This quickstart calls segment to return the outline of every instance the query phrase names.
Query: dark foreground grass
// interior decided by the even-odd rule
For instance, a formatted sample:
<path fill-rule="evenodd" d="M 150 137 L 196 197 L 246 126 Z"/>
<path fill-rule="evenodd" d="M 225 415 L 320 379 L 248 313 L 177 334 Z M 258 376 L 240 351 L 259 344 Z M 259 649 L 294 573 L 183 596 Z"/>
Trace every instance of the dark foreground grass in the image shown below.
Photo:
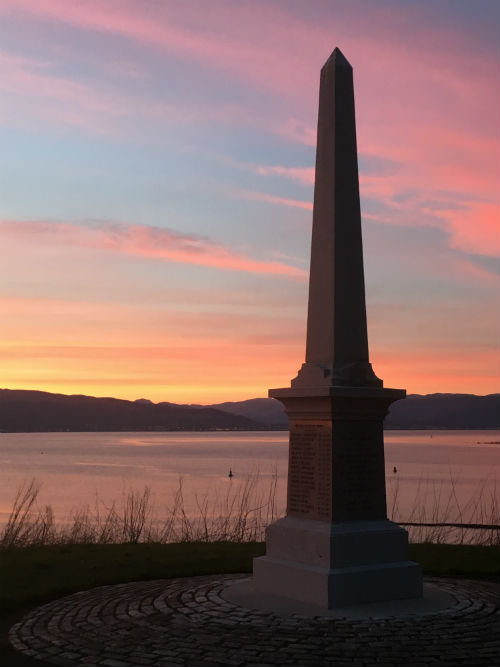
<path fill-rule="evenodd" d="M 10 647 L 7 638 L 8 628 L 32 607 L 73 592 L 84 590 L 101 585 L 133 581 L 223 573 L 251 572 L 253 558 L 263 554 L 266 550 L 263 543 L 186 543 L 179 544 L 130 544 L 50 546 L 6 549 L 0 551 L 0 667 L 43 667 L 46 663 L 24 657 Z M 421 563 L 426 574 L 432 575 L 499 580 L 499 559 L 497 547 L 461 545 L 410 544 L 410 558 Z"/>
<path fill-rule="evenodd" d="M 461 545 L 422 543 L 409 545 L 409 551 L 410 559 L 422 564 L 424 573 L 428 575 L 461 578 L 479 579 L 491 581 L 500 581 L 500 554 L 498 546 Z"/>

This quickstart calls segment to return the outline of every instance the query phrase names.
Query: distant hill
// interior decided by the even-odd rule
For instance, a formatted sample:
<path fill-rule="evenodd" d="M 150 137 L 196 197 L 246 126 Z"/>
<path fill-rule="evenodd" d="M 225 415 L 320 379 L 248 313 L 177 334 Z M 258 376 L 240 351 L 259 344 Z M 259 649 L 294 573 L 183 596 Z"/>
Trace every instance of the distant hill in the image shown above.
<path fill-rule="evenodd" d="M 384 424 L 386 428 L 397 429 L 491 429 L 500 428 L 500 394 L 493 394 L 482 396 L 471 394 L 444 394 L 410 395 L 406 399 L 397 402 L 392 405 Z"/>
<path fill-rule="evenodd" d="M 288 418 L 284 410 L 283 404 L 274 399 L 268 398 L 256 398 L 238 402 L 227 402 L 211 405 L 210 407 L 254 420 L 270 426 L 288 428 Z"/>
<path fill-rule="evenodd" d="M 481 396 L 470 394 L 441 394 L 419 395 L 414 394 L 392 404 L 384 423 L 386 429 L 491 429 L 500 428 L 500 394 Z M 210 406 L 237 415 L 243 415 L 255 421 L 265 423 L 275 427 L 288 427 L 288 419 L 280 402 L 274 399 L 259 398 L 238 402 L 222 403 Z"/>
<path fill-rule="evenodd" d="M 237 402 L 226 402 L 209 406 L 193 405 L 181 405 L 165 402 L 155 404 L 144 398 L 133 401 L 77 395 L 52 394 L 46 392 L 0 389 L 0 431 L 10 432 L 77 431 L 159 431 L 232 429 L 237 430 L 288 429 L 288 419 L 280 402 L 269 398 L 258 398 Z M 405 399 L 393 404 L 383 426 L 388 429 L 491 429 L 500 428 L 500 394 L 481 396 L 466 394 L 432 394 L 428 395 L 410 395 Z"/>
<path fill-rule="evenodd" d="M 98 398 L 87 396 L 54 394 L 46 392 L 0 389 L 0 431 L 9 432 L 86 431 L 152 431 L 175 430 L 203 430 L 226 429 L 251 430 L 262 426 L 247 418 L 208 407 L 198 409 L 169 404 L 156 405 L 144 399 L 129 401 L 111 398 Z"/>

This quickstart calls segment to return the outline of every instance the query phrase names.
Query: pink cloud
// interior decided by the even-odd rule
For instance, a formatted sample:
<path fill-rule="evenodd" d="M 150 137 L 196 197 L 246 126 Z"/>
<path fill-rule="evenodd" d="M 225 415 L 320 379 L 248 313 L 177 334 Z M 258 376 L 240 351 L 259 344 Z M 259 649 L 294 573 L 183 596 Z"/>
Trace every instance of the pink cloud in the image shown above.
<path fill-rule="evenodd" d="M 259 2 L 231 4 L 231 12 L 225 3 L 212 2 L 209 14 L 203 11 L 204 5 L 197 2 L 181 3 L 166 2 L 149 5 L 146 12 L 141 2 L 108 0 L 105 4 L 96 0 L 74 3 L 63 0 L 3 0 L 2 10 L 11 14 L 64 24 L 99 33 L 109 33 L 135 41 L 166 54 L 172 54 L 258 87 L 294 99 L 294 116 L 289 111 L 274 125 L 277 130 L 310 144 L 314 143 L 315 133 L 309 114 L 314 113 L 319 68 L 333 47 L 332 39 L 341 34 L 347 54 L 355 54 L 354 66 L 359 66 L 361 89 L 370 94 L 368 109 L 380 129 L 380 120 L 388 120 L 388 112 L 393 109 L 397 119 L 403 109 L 406 116 L 412 112 L 425 122 L 429 109 L 433 112 L 436 106 L 421 97 L 423 84 L 458 97 L 466 107 L 477 106 L 476 100 L 494 99 L 488 75 L 496 76 L 495 64 L 485 62 L 480 50 L 476 53 L 467 34 L 469 49 L 463 50 L 463 36 L 459 30 L 431 24 L 426 10 L 388 13 L 383 8 L 371 7 L 369 12 L 356 14 L 357 32 L 352 31 L 353 10 L 350 3 L 340 3 L 334 15 L 325 14 L 323 22 L 295 15 L 283 5 Z M 386 96 L 378 94 L 381 90 L 388 90 L 395 104 L 387 105 Z M 259 39 L 254 39 L 257 22 Z"/>
<path fill-rule="evenodd" d="M 315 172 L 314 167 L 297 167 L 275 166 L 270 166 L 260 165 L 255 168 L 257 173 L 263 175 L 276 175 L 285 177 L 299 182 L 304 185 L 309 185 L 314 184 Z"/>
<path fill-rule="evenodd" d="M 242 190 L 235 193 L 239 197 L 272 204 L 282 205 L 308 210 L 312 210 L 313 206 L 312 202 L 304 201 L 281 197 L 265 193 L 255 192 Z"/>
<path fill-rule="evenodd" d="M 381 127 L 363 142 L 360 152 L 367 155 L 392 160 L 396 167 L 388 174 L 383 173 L 364 175 L 365 185 L 372 183 L 393 188 L 388 194 L 395 194 L 413 181 L 413 187 L 423 189 L 473 192 L 496 196 L 498 165 L 496 158 L 497 135 L 489 133 L 482 135 L 477 132 L 468 132 L 464 129 L 460 130 L 445 125 L 422 123 L 416 124 L 402 116 L 393 127 L 389 128 Z M 402 135 L 405 141 L 398 140 Z"/>
<path fill-rule="evenodd" d="M 478 134 L 460 132 L 451 127 L 418 125 L 413 127 L 401 121 L 399 131 L 408 137 L 403 144 L 397 142 L 395 134 L 385 137 L 382 130 L 380 139 L 368 145 L 368 154 L 388 158 L 398 166 L 388 173 L 360 173 L 361 196 L 383 202 L 385 213 L 369 213 L 365 216 L 383 222 L 402 225 L 431 225 L 443 229 L 449 236 L 449 246 L 468 252 L 492 255 L 500 252 L 496 221 L 498 217 L 498 182 L 500 178 L 497 156 L 497 143 L 495 135 L 485 136 Z"/>
<path fill-rule="evenodd" d="M 496 256 L 500 256 L 499 209 L 497 205 L 479 202 L 471 202 L 464 210 L 441 210 L 434 214 L 446 221 L 450 234 L 450 243 L 452 247 L 468 252 Z"/>
<path fill-rule="evenodd" d="M 223 163 L 240 170 L 254 173 L 263 176 L 276 175 L 308 186 L 314 184 L 315 174 L 315 168 L 311 166 L 301 167 L 289 167 L 285 165 L 270 165 L 258 164 L 237 160 L 228 155 L 218 154 L 212 156 Z"/>
<path fill-rule="evenodd" d="M 310 81 L 310 65 L 322 65 L 310 47 L 311 43 L 319 45 L 323 61 L 333 47 L 332 35 L 342 35 L 346 50 L 356 53 L 359 60 L 377 55 L 378 67 L 384 70 L 387 63 L 393 72 L 397 64 L 401 70 L 418 67 L 440 85 L 448 85 L 465 98 L 471 90 L 458 73 L 451 77 L 450 60 L 446 54 L 452 52 L 451 59 L 459 58 L 466 63 L 465 71 L 473 71 L 481 55 L 476 55 L 473 48 L 463 49 L 463 35 L 458 29 L 445 31 L 445 25 L 431 26 L 426 11 L 420 12 L 407 8 L 406 12 L 389 13 L 383 8 L 371 7 L 369 12 L 356 14 L 357 34 L 352 31 L 353 10 L 349 3 L 340 3 L 334 15 L 325 15 L 322 23 L 297 16 L 282 6 L 261 2 L 231 4 L 231 11 L 227 11 L 227 3 L 213 2 L 209 13 L 203 12 L 204 2 L 180 3 L 166 1 L 144 9 L 143 3 L 130 0 L 109 0 L 105 3 L 94 0 L 71 3 L 61 0 L 2 0 L 2 11 L 33 16 L 42 20 L 68 24 L 82 29 L 124 36 L 169 53 L 173 52 L 249 79 L 258 85 L 290 92 L 299 98 L 304 82 L 315 89 L 316 81 Z M 421 44 L 415 59 L 409 46 Z M 390 46 L 380 39 L 381 35 L 391 37 Z M 254 40 L 256 21 L 259 27 L 259 40 Z M 394 40 L 395 28 L 401 40 Z"/>
<path fill-rule="evenodd" d="M 49 120 L 53 122 L 86 127 L 96 134 L 117 134 L 113 120 L 128 108 L 123 94 L 107 89 L 103 85 L 93 86 L 54 73 L 50 62 L 16 57 L 4 52 L 0 52 L 0 89 L 4 94 L 4 122 L 19 122 L 23 117 Z"/>
<path fill-rule="evenodd" d="M 209 66 L 258 87 L 293 97 L 296 111 L 314 110 L 319 69 L 334 45 L 335 36 L 342 35 L 342 46 L 348 54 L 354 54 L 354 63 L 364 91 L 377 90 L 371 95 L 370 114 L 387 118 L 390 108 L 399 116 L 403 107 L 406 116 L 412 111 L 421 118 L 431 110 L 425 99 L 415 106 L 422 92 L 420 84 L 425 84 L 435 90 L 448 91 L 469 107 L 495 98 L 488 81 L 488 75 L 495 74 L 496 63 L 486 63 L 480 49 L 475 50 L 469 33 L 431 22 L 432 12 L 408 8 L 403 12 L 388 13 L 383 7 L 371 6 L 369 12 L 356 14 L 357 32 L 351 30 L 354 11 L 350 3 L 340 3 L 334 14 L 324 16 L 322 22 L 295 15 L 283 5 L 259 2 L 231 4 L 231 11 L 227 11 L 227 3 L 211 2 L 211 11 L 207 14 L 202 3 L 158 3 L 145 10 L 142 2 L 109 0 L 106 4 L 95 0 L 73 3 L 62 0 L 3 0 L 3 11 L 58 23 L 65 23 L 85 30 L 121 36 L 168 54 L 174 54 L 205 67 Z M 310 143 L 315 134 L 300 113 L 295 118 L 288 115 L 280 120 L 288 130 Z M 399 93 L 399 104 L 387 105 L 385 95 L 378 95 L 383 80 L 382 90 Z M 259 39 L 255 40 L 255 28 L 258 21 Z M 462 47 L 466 36 L 469 49 Z"/>
<path fill-rule="evenodd" d="M 245 32 L 245 26 L 255 22 L 255 8 L 242 5 L 232 6 L 229 13 L 214 3 L 209 14 L 202 12 L 203 21 L 199 20 L 200 7 L 176 6 L 168 3 L 158 4 L 148 12 L 144 10 L 142 3 L 110 0 L 104 4 L 96 0 L 68 4 L 65 0 L 5 0 L 1 9 L 5 12 L 23 13 L 44 20 L 69 24 L 78 28 L 122 36 L 142 43 L 166 53 L 179 54 L 188 59 L 245 77 L 260 86 L 273 87 L 274 82 L 269 79 L 269 72 L 282 70 L 282 53 L 278 45 L 273 46 L 272 41 L 276 34 L 273 22 L 261 24 L 260 29 L 265 45 L 249 39 L 241 40 L 233 33 L 234 22 L 238 23 L 241 31 Z M 262 13 L 276 19 L 284 18 L 281 11 L 261 5 Z M 294 21 L 289 17 L 288 27 L 293 33 L 303 34 L 304 28 L 300 21 Z M 293 83 L 288 77 L 281 77 L 289 90 Z"/>
<path fill-rule="evenodd" d="M 361 195 L 384 203 L 385 209 L 383 213 L 362 213 L 362 217 L 380 223 L 385 223 L 403 226 L 431 226 L 439 228 L 446 233 L 448 247 L 468 253 L 500 256 L 500 240 L 498 232 L 499 207 L 497 203 L 466 198 L 462 199 L 463 190 L 455 189 L 451 182 L 442 182 L 435 190 L 420 188 L 412 195 L 399 201 L 397 197 L 399 192 L 404 192 L 402 181 L 398 189 L 398 178 L 394 180 L 374 177 L 361 178 Z"/>
<path fill-rule="evenodd" d="M 200 121 L 252 125 L 309 145 L 314 145 L 318 70 L 338 35 L 342 35 L 346 53 L 355 67 L 359 148 L 361 153 L 390 158 L 399 163 L 394 174 L 362 174 L 362 195 L 382 201 L 394 213 L 386 218 L 393 224 L 435 224 L 450 232 L 450 246 L 491 254 L 493 243 L 492 215 L 474 204 L 463 217 L 450 212 L 418 219 L 425 201 L 447 190 L 450 202 L 467 192 L 492 207 L 496 201 L 498 180 L 496 112 L 498 105 L 496 86 L 496 63 L 460 29 L 435 23 L 430 10 L 407 7 L 405 11 L 390 13 L 374 5 L 366 14 L 356 14 L 356 34 L 351 27 L 354 12 L 351 3 L 339 3 L 335 16 L 325 16 L 324 23 L 296 16 L 281 5 L 257 2 L 233 4 L 229 13 L 225 3 L 213 2 L 208 16 L 199 3 L 159 3 L 147 6 L 130 0 L 102 2 L 95 0 L 73 3 L 62 0 L 4 0 L 1 11 L 32 19 L 66 24 L 92 32 L 120 36 L 164 54 L 217 71 L 221 76 L 272 93 L 274 102 L 256 114 L 236 104 L 203 103 L 201 108 L 186 108 L 131 99 L 125 93 L 99 85 L 94 87 L 53 74 L 47 64 L 13 60 L 0 82 L 8 92 L 44 99 L 38 112 L 72 124 L 88 124 L 97 132 L 116 132 L 116 119 L 124 109 L 143 117 L 176 124 Z M 304 184 L 312 183 L 313 169 L 277 165 L 256 167 L 259 173 L 280 175 Z M 311 203 L 253 192 L 250 198 L 310 210 Z M 400 195 L 412 188 L 418 195 L 403 202 Z M 259 40 L 254 38 L 258 20 Z"/>
<path fill-rule="evenodd" d="M 190 264 L 219 269 L 276 275 L 303 279 L 307 278 L 307 271 L 278 261 L 268 261 L 256 260 L 218 244 L 206 238 L 183 234 L 164 228 L 134 224 L 108 223 L 82 225 L 59 222 L 29 221 L 1 221 L 0 226 L 5 234 L 31 239 L 46 240 L 52 244 L 77 246 L 121 253 L 130 255 Z"/>
<path fill-rule="evenodd" d="M 132 95 L 124 89 L 111 86 L 100 81 L 85 83 L 55 73 L 53 63 L 29 58 L 22 58 L 0 51 L 0 91 L 4 92 L 5 101 L 0 112 L 4 123 L 18 123 L 25 117 L 26 121 L 31 118 L 38 124 L 41 118 L 53 123 L 81 127 L 93 133 L 118 137 L 130 133 L 137 134 L 142 126 L 154 121 L 164 125 L 187 125 L 199 123 L 215 123 L 226 124 L 229 119 L 241 125 L 256 123 L 249 111 L 235 104 L 221 104 L 209 101 L 197 106 L 154 101 Z M 131 72 L 130 77 L 135 78 L 132 66 L 127 63 L 116 63 L 117 70 Z M 131 119 L 140 121 L 138 127 L 130 124 Z M 107 65 L 107 69 L 113 69 L 113 65 Z"/>
<path fill-rule="evenodd" d="M 295 15 L 282 6 L 261 2 L 232 4 L 229 13 L 225 3 L 213 2 L 208 16 L 200 3 L 159 3 L 145 10 L 142 3 L 129 0 L 101 2 L 95 0 L 68 4 L 65 0 L 3 0 L 2 7 L 4 12 L 51 22 L 66 24 L 89 31 L 114 34 L 216 70 L 252 85 L 294 98 L 294 116 L 289 112 L 280 118 L 282 132 L 310 144 L 315 141 L 314 115 L 319 67 L 334 45 L 332 35 L 342 35 L 347 54 L 354 54 L 356 73 L 361 82 L 360 89 L 370 97 L 366 106 L 378 129 L 384 121 L 391 127 L 393 119 L 412 115 L 425 123 L 440 105 L 435 101 L 421 98 L 424 85 L 431 90 L 447 91 L 462 101 L 465 109 L 455 109 L 455 114 L 462 118 L 467 115 L 470 107 L 496 100 L 491 84 L 491 75 L 496 76 L 496 62 L 486 62 L 480 50 L 475 51 L 467 34 L 469 49 L 463 50 L 463 34 L 458 30 L 430 24 L 426 10 L 389 13 L 382 8 L 371 7 L 369 12 L 355 15 L 359 29 L 355 35 L 350 28 L 354 11 L 349 3 L 340 3 L 334 15 L 325 14 L 323 23 Z M 379 95 L 381 88 L 388 93 L 394 104 L 387 104 L 387 94 Z M 255 40 L 255 27 L 258 20 L 259 40 Z M 390 40 L 381 39 L 385 34 Z"/>

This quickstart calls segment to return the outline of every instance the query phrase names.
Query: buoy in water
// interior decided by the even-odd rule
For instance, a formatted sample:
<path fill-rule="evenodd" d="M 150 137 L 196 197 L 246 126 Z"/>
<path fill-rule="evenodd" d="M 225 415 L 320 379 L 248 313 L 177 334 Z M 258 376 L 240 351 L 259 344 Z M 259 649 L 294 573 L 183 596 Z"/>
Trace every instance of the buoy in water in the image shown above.
<path fill-rule="evenodd" d="M 230 468 L 228 477 L 231 479 L 234 476 L 231 468 Z"/>
<path fill-rule="evenodd" d="M 393 468 L 393 473 L 397 473 L 397 469 L 395 465 Z"/>

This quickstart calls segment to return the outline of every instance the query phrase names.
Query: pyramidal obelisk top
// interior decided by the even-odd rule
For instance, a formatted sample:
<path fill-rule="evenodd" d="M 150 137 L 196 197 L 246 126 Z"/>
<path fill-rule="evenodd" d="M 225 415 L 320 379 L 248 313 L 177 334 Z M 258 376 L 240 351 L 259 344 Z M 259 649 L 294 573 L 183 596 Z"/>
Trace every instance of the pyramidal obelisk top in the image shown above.
<path fill-rule="evenodd" d="M 321 69 L 318 120 L 315 182 L 306 353 L 305 363 L 292 383 L 292 387 L 313 386 L 382 386 L 382 381 L 376 377 L 369 362 L 363 259 L 353 80 L 352 67 L 339 49 L 335 49 Z"/>

